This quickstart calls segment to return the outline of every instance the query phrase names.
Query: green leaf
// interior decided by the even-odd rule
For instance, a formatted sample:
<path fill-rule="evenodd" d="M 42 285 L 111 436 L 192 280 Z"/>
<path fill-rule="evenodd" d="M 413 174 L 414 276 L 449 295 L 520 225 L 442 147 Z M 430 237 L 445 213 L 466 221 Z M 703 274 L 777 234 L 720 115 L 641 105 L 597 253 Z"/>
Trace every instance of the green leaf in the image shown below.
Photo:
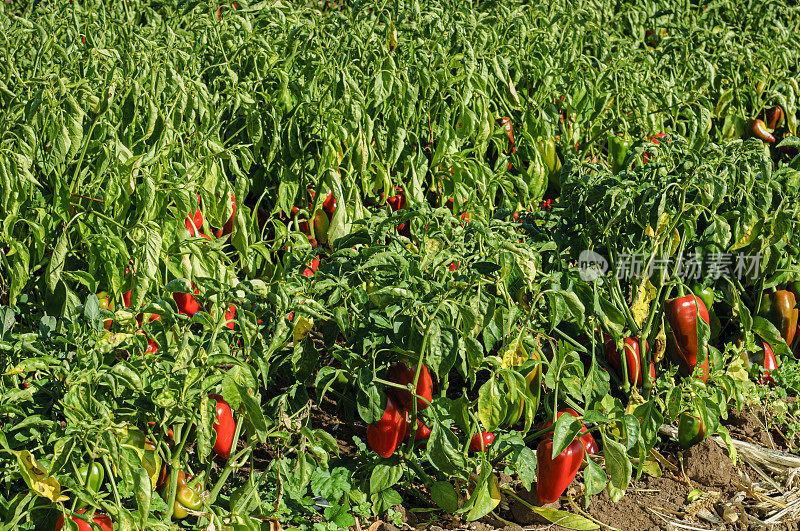
<path fill-rule="evenodd" d="M 68 234 L 65 229 L 59 237 L 52 253 L 45 277 L 47 287 L 50 293 L 54 292 L 57 284 L 61 279 L 62 272 L 64 267 L 68 244 Z"/>
<path fill-rule="evenodd" d="M 605 432 L 602 432 L 604 455 L 606 463 L 606 467 L 611 477 L 611 485 L 623 494 L 627 488 L 632 475 L 632 465 L 626 454 L 626 448 L 616 441 L 606 436 Z"/>
<path fill-rule="evenodd" d="M 496 378 L 491 378 L 480 387 L 478 401 L 478 418 L 488 432 L 496 429 L 505 418 L 507 413 L 507 407 L 504 393 Z"/>
<path fill-rule="evenodd" d="M 458 496 L 455 489 L 452 484 L 446 481 L 436 481 L 431 488 L 431 498 L 438 507 L 449 514 L 454 514 L 458 509 Z"/>

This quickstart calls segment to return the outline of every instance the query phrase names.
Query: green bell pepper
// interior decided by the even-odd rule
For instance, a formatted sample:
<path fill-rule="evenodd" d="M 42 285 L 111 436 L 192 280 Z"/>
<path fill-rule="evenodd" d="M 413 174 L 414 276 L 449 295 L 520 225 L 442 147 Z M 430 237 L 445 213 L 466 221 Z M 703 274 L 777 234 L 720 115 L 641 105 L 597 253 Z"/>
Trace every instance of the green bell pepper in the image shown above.
<path fill-rule="evenodd" d="M 631 139 L 620 137 L 609 133 L 608 138 L 608 151 L 609 161 L 612 167 L 612 171 L 616 174 L 623 169 L 628 152 L 631 146 Z"/>

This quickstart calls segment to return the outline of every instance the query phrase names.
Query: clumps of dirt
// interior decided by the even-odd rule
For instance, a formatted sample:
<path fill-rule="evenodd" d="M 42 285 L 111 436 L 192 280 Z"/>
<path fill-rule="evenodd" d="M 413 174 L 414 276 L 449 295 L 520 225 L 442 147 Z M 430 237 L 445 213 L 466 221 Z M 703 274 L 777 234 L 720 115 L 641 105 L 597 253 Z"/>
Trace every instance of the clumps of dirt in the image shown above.
<path fill-rule="evenodd" d="M 607 490 L 591 498 L 591 506 L 585 511 L 599 521 L 607 525 L 620 529 L 635 529 L 643 531 L 662 531 L 666 526 L 666 521 L 649 509 L 662 512 L 667 517 L 671 517 L 670 512 L 678 512 L 685 502 L 687 494 L 691 490 L 690 486 L 676 478 L 665 475 L 661 477 L 653 477 L 645 476 L 639 481 L 630 486 L 625 496 L 619 501 L 615 503 L 609 498 Z M 561 508 L 567 511 L 574 512 L 568 504 L 564 504 Z"/>
<path fill-rule="evenodd" d="M 684 471 L 689 478 L 705 487 L 716 487 L 725 492 L 735 492 L 736 488 L 732 484 L 733 480 L 738 480 L 739 476 L 726 450 L 722 449 L 714 440 L 707 438 L 698 444 L 691 447 L 683 453 Z"/>
<path fill-rule="evenodd" d="M 756 444 L 763 447 L 780 451 L 793 452 L 797 451 L 798 441 L 795 433 L 788 433 L 789 441 L 787 438 L 786 425 L 776 426 L 774 420 L 770 422 L 767 421 L 768 416 L 760 405 L 744 410 L 740 413 L 733 411 L 729 413 L 729 418 L 722 423 L 727 426 L 733 438 Z M 790 404 L 796 403 L 796 397 L 789 397 L 784 401 Z M 770 428 L 766 429 L 769 424 Z"/>

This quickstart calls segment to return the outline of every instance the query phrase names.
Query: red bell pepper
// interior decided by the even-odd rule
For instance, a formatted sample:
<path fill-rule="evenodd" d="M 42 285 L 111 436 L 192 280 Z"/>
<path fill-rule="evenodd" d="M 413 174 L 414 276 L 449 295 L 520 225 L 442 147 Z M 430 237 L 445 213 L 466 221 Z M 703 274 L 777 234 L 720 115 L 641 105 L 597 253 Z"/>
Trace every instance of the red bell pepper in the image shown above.
<path fill-rule="evenodd" d="M 684 376 L 690 375 L 697 365 L 698 345 L 697 320 L 697 314 L 707 323 L 709 323 L 709 312 L 701 299 L 693 294 L 667 300 L 665 304 L 665 312 L 669 324 L 668 341 L 667 348 L 673 358 L 679 365 L 681 372 Z M 701 366 L 701 380 L 706 382 L 709 374 L 709 364 L 706 346 L 705 362 Z"/>
<path fill-rule="evenodd" d="M 216 433 L 216 438 L 213 449 L 218 455 L 224 459 L 229 459 L 236 427 L 230 406 L 219 394 L 210 394 L 209 398 L 216 401 L 216 414 L 213 428 Z"/>
<path fill-rule="evenodd" d="M 191 317 L 201 309 L 199 302 L 189 293 L 182 293 L 174 292 L 173 297 L 178 307 L 180 313 L 188 315 Z M 194 290 L 194 294 L 199 294 L 199 289 L 195 288 Z M 193 282 L 191 287 L 194 287 Z"/>
<path fill-rule="evenodd" d="M 417 384 L 416 391 L 416 395 L 423 398 L 417 398 L 417 409 L 420 411 L 428 407 L 432 397 L 432 391 L 433 387 L 431 375 L 426 365 L 423 364 Z M 413 383 L 416 372 L 416 366 L 410 367 L 403 363 L 397 363 L 391 366 L 387 374 L 387 379 L 392 382 L 405 386 Z M 412 395 L 410 391 L 396 388 L 391 388 L 389 393 L 393 394 L 399 406 L 406 410 L 410 410 L 412 406 Z"/>
<path fill-rule="evenodd" d="M 234 304 L 230 304 L 224 315 L 225 319 L 225 326 L 232 330 L 234 329 L 236 308 Z"/>
<path fill-rule="evenodd" d="M 642 364 L 639 348 L 639 343 L 636 338 L 626 337 L 623 341 L 629 382 L 639 387 L 643 385 Z M 622 369 L 621 358 L 617 349 L 616 345 L 612 339 L 608 338 L 605 343 L 605 351 L 606 361 L 615 371 L 620 378 L 622 377 Z M 651 360 L 650 367 L 650 375 L 651 381 L 655 380 L 655 366 Z M 650 346 L 646 344 L 646 349 Z"/>
<path fill-rule="evenodd" d="M 575 477 L 579 469 L 584 456 L 584 448 L 577 438 L 554 458 L 552 457 L 553 445 L 553 439 L 542 440 L 537 447 L 537 497 L 541 503 L 552 503 L 557 501 Z"/>
<path fill-rule="evenodd" d="M 591 434 L 581 420 L 582 432 L 585 431 L 587 432 L 579 438 L 588 454 L 595 454 L 599 453 L 599 447 Z M 577 412 L 570 408 L 566 408 L 557 413 L 557 419 L 566 413 L 576 418 L 581 419 Z M 546 429 L 553 425 L 552 420 L 548 420 L 542 425 L 542 429 Z M 548 438 L 552 439 L 552 432 L 551 432 L 544 436 L 544 440 Z"/>
<path fill-rule="evenodd" d="M 396 404 L 391 395 L 387 395 L 387 401 L 386 408 L 382 417 L 376 425 L 369 425 L 367 428 L 367 440 L 370 448 L 383 458 L 390 458 L 401 443 L 403 438 L 407 432 L 407 415 L 405 409 Z"/>
<path fill-rule="evenodd" d="M 313 276 L 318 269 L 320 261 L 318 258 L 313 258 L 311 262 L 309 263 L 309 267 L 306 267 L 302 274 L 304 276 L 309 278 Z"/>
<path fill-rule="evenodd" d="M 495 436 L 492 432 L 480 432 L 473 435 L 470 441 L 469 450 L 473 452 L 485 452 L 489 445 L 493 443 Z"/>
<path fill-rule="evenodd" d="M 113 531 L 113 523 L 109 516 L 98 513 L 95 513 L 92 520 L 102 531 Z M 77 526 L 79 531 L 94 531 L 92 525 L 81 519 L 74 517 L 70 517 Z M 64 524 L 64 516 L 63 512 L 58 518 L 55 525 L 55 531 L 62 531 Z M 86 510 L 85 508 L 77 511 L 77 514 L 84 514 Z"/>

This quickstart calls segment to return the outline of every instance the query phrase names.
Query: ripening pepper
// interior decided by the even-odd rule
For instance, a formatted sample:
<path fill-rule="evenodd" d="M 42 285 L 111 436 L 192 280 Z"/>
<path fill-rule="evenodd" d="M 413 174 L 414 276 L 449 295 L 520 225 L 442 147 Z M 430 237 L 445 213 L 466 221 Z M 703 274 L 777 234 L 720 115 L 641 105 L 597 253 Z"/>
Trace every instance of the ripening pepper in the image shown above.
<path fill-rule="evenodd" d="M 98 463 L 94 461 L 90 464 L 86 464 L 78 469 L 80 483 L 92 492 L 99 492 L 99 491 L 104 479 L 104 468 Z"/>
<path fill-rule="evenodd" d="M 387 395 L 387 401 L 384 413 L 378 424 L 367 426 L 367 440 L 370 448 L 382 457 L 387 458 L 391 457 L 404 438 L 408 430 L 407 427 L 408 420 L 406 410 L 397 404 L 391 395 Z"/>
<path fill-rule="evenodd" d="M 678 362 L 681 372 L 685 376 L 691 375 L 697 365 L 698 345 L 697 314 L 708 324 L 709 316 L 706 306 L 700 298 L 692 294 L 681 297 L 667 300 L 665 304 L 665 311 L 669 326 L 669 331 L 667 335 L 667 349 L 674 360 Z M 708 380 L 709 364 L 706 346 L 706 353 L 705 360 L 701 367 L 700 379 L 705 382 Z"/>
<path fill-rule="evenodd" d="M 700 417 L 693 415 L 688 412 L 684 412 L 679 416 L 678 433 L 678 440 L 680 445 L 683 449 L 687 449 L 705 439 L 705 428 L 702 420 Z"/>
<path fill-rule="evenodd" d="M 561 161 L 556 151 L 554 139 L 549 138 L 544 140 L 539 140 L 536 145 L 548 171 L 548 176 L 552 176 L 561 169 L 562 165 Z"/>
<path fill-rule="evenodd" d="M 583 423 L 577 412 L 570 408 L 566 408 L 558 412 L 557 419 L 561 417 L 564 414 L 568 414 L 580 420 L 582 428 L 581 432 L 587 432 L 578 438 L 585 449 L 587 454 L 595 454 L 599 453 L 599 447 L 591 434 Z M 548 420 L 542 425 L 542 429 L 546 429 L 553 425 L 552 420 Z M 544 439 L 552 439 L 552 432 L 550 432 L 544 436 Z"/>
<path fill-rule="evenodd" d="M 798 310 L 796 307 L 796 299 L 794 293 L 788 290 L 778 290 L 771 293 L 766 293 L 762 295 L 761 305 L 759 311 L 759 315 L 773 323 L 789 346 L 791 345 L 794 339 L 798 323 Z"/>
<path fill-rule="evenodd" d="M 177 479 L 176 494 L 173 510 L 172 518 L 178 520 L 186 518 L 189 515 L 187 509 L 198 511 L 202 508 L 203 500 L 199 493 L 188 485 L 186 481 L 191 480 L 191 476 L 187 476 L 183 471 L 179 471 Z M 170 476 L 167 476 L 164 482 L 164 490 L 162 494 L 167 497 L 168 492 L 166 492 L 170 484 Z"/>
<path fill-rule="evenodd" d="M 215 420 L 213 424 L 213 428 L 216 433 L 216 439 L 213 448 L 214 451 L 224 459 L 229 459 L 235 433 L 236 429 L 236 425 L 229 405 L 220 394 L 210 394 L 209 398 L 216 401 L 215 414 Z"/>
<path fill-rule="evenodd" d="M 113 313 L 115 309 L 115 306 L 113 300 L 110 300 L 108 293 L 104 291 L 96 293 L 99 300 L 99 307 L 102 309 L 107 310 Z M 104 326 L 106 330 L 110 330 L 112 322 L 112 319 L 104 319 Z"/>
<path fill-rule="evenodd" d="M 423 363 L 420 373 L 416 388 L 416 395 L 422 398 L 417 398 L 417 410 L 420 411 L 428 407 L 432 397 L 432 393 L 433 385 L 431 376 L 427 366 Z M 409 367 L 404 363 L 400 362 L 391 366 L 387 374 L 387 379 L 392 382 L 405 386 L 413 383 L 416 372 L 416 366 Z M 410 391 L 396 388 L 391 388 L 389 392 L 394 396 L 399 407 L 408 410 L 412 409 L 412 396 Z"/>
<path fill-rule="evenodd" d="M 612 172 L 617 173 L 623 169 L 624 165 L 631 143 L 629 139 L 610 134 L 608 135 L 608 151 L 609 161 L 612 167 Z"/>
<path fill-rule="evenodd" d="M 745 366 L 749 368 L 755 365 L 762 367 L 764 370 L 764 374 L 760 381 L 763 384 L 773 384 L 774 381 L 770 374 L 770 371 L 777 369 L 777 360 L 771 346 L 766 341 L 760 340 L 763 348 L 762 352 L 751 352 L 743 353 L 742 356 Z"/>
<path fill-rule="evenodd" d="M 784 114 L 783 109 L 777 105 L 770 108 L 765 111 L 766 122 L 767 128 L 774 130 L 780 123 L 783 119 Z"/>
<path fill-rule="evenodd" d="M 767 143 L 775 143 L 775 137 L 767 130 L 766 126 L 762 120 L 758 119 L 755 119 L 750 121 L 750 128 L 753 135 L 758 138 Z"/>
<path fill-rule="evenodd" d="M 584 449 L 577 437 L 558 455 L 554 458 L 552 457 L 553 445 L 553 439 L 542 440 L 537 447 L 537 497 L 541 503 L 552 503 L 557 501 L 575 477 L 579 469 L 584 456 Z"/>

